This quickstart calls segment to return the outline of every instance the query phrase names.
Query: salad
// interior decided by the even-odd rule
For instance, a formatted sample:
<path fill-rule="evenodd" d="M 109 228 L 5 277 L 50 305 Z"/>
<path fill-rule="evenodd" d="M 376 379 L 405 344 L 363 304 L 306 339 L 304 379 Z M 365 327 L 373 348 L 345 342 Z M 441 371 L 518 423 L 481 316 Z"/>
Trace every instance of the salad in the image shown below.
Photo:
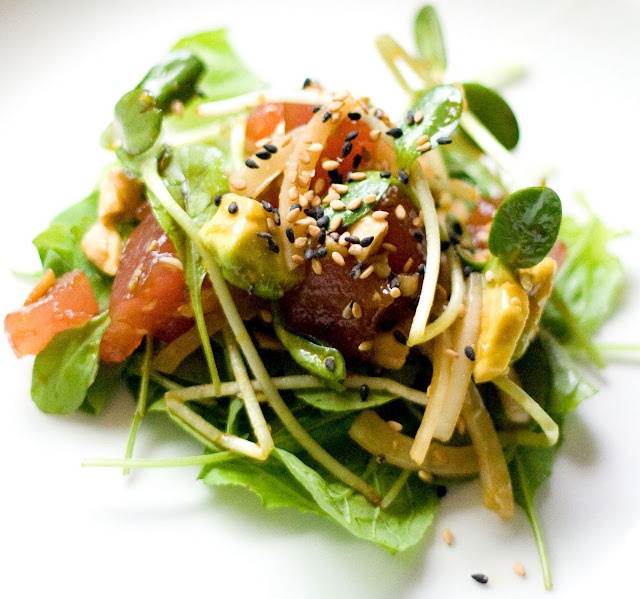
<path fill-rule="evenodd" d="M 357 536 L 398 552 L 423 538 L 448 485 L 480 477 L 484 505 L 507 520 L 518 504 L 527 512 L 539 547 L 547 587 L 552 579 L 533 497 L 548 474 L 560 442 L 564 416 L 595 391 L 574 366 L 576 358 L 604 365 L 590 337 L 608 316 L 624 280 L 617 260 L 605 252 L 610 233 L 593 214 L 585 225 L 563 215 L 559 197 L 542 182 L 521 184 L 509 152 L 517 146 L 519 134 L 514 113 L 497 92 L 477 82 L 449 83 L 446 79 L 446 56 L 436 12 L 427 6 L 416 17 L 416 51 L 410 54 L 387 35 L 377 45 L 407 94 L 407 112 L 391 117 L 370 99 L 324 89 L 319 81 L 305 80 L 300 90 L 283 92 L 267 88 L 237 60 L 221 29 L 185 38 L 118 101 L 101 143 L 114 152 L 93 193 L 61 214 L 35 240 L 44 273 L 23 306 L 5 317 L 5 329 L 17 356 L 35 354 L 32 397 L 45 413 L 100 412 L 124 380 L 137 404 L 123 459 L 102 461 L 128 469 L 139 464 L 132 457 L 137 432 L 147 412 L 160 412 L 204 445 L 204 454 L 182 462 L 202 465 L 201 478 L 207 485 L 242 484 L 259 494 L 267 506 L 288 505 L 328 517 Z M 602 267 L 608 270 L 609 301 L 593 307 L 579 283 Z M 405 80 L 400 64 L 422 82 L 418 89 Z"/>

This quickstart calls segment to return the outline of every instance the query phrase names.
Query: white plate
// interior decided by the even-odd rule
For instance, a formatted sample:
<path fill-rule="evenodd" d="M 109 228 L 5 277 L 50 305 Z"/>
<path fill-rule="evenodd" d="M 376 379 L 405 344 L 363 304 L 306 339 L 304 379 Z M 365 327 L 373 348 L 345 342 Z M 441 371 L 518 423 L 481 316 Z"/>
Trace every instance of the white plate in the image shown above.
<path fill-rule="evenodd" d="M 33 597 L 59 592 L 68 597 L 189 597 L 218 595 L 323 598 L 369 598 L 446 596 L 545 597 L 538 561 L 525 518 L 519 513 L 507 524 L 479 506 L 476 485 L 448 494 L 431 535 L 415 548 L 395 556 L 353 538 L 324 520 L 288 510 L 264 512 L 254 496 L 236 489 L 209 490 L 195 479 L 195 469 L 137 471 L 125 478 L 118 471 L 80 468 L 82 458 L 121 456 L 132 411 L 131 401 L 121 400 L 98 419 L 78 415 L 64 418 L 41 415 L 29 398 L 31 360 L 17 361 L 2 341 L 0 363 L 2 369 L 0 539 L 3 557 L 0 596 Z M 371 95 L 379 104 L 395 100 L 394 84 L 373 46 L 374 36 L 387 32 L 408 45 L 417 2 L 337 2 L 150 0 L 97 2 L 10 1 L 0 4 L 0 39 L 2 208 L 0 313 L 18 307 L 29 288 L 9 271 L 35 271 L 39 265 L 29 241 L 59 210 L 87 194 L 107 156 L 98 148 L 98 135 L 110 118 L 113 104 L 177 38 L 202 29 L 229 26 L 236 46 L 252 69 L 278 86 L 296 88 L 310 75 L 333 87 Z M 520 119 L 522 133 L 519 157 L 533 179 L 553 167 L 549 182 L 570 207 L 574 193 L 582 190 L 607 223 L 636 233 L 614 244 L 629 271 L 629 292 L 618 316 L 601 332 L 602 341 L 640 341 L 637 187 L 640 90 L 636 60 L 640 54 L 640 7 L 637 1 L 530 2 L 456 0 L 438 3 L 449 51 L 452 78 L 473 78 L 492 68 L 522 62 L 529 68 L 529 78 L 504 90 Z M 584 404 L 567 420 L 566 441 L 552 478 L 537 497 L 552 558 L 556 597 L 577 597 L 589 589 L 611 594 L 633 580 L 632 553 L 639 554 L 640 498 L 637 459 L 640 443 L 637 432 L 639 373 L 638 364 L 614 365 L 602 375 L 600 395 Z M 199 448 L 166 429 L 164 440 L 151 416 L 143 428 L 136 455 L 192 455 Z M 448 548 L 439 537 L 444 526 L 455 532 L 455 543 Z M 527 567 L 527 577 L 519 578 L 510 569 L 517 559 Z M 479 585 L 469 577 L 476 571 L 489 575 L 488 586 Z"/>

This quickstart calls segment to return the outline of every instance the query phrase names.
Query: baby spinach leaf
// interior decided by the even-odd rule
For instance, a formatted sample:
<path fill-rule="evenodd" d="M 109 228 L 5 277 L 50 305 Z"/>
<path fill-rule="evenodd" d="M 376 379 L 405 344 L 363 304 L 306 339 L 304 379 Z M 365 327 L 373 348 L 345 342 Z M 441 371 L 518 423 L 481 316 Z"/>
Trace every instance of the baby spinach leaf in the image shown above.
<path fill-rule="evenodd" d="M 392 182 L 398 182 L 389 178 L 381 178 L 379 171 L 367 171 L 366 178 L 361 181 L 352 181 L 348 183 L 349 190 L 340 197 L 340 201 L 346 206 L 343 210 L 336 210 L 329 205 L 324 211 L 324 215 L 328 217 L 330 223 L 338 213 L 342 218 L 340 227 L 347 227 L 353 224 L 368 213 L 373 210 L 379 201 L 388 189 Z M 370 202 L 362 201 L 357 208 L 352 209 L 348 208 L 349 204 L 358 199 L 363 199 L 368 196 L 375 196 L 375 200 Z"/>
<path fill-rule="evenodd" d="M 326 381 L 334 389 L 340 390 L 344 389 L 342 382 L 346 374 L 346 364 L 343 356 L 337 349 L 297 335 L 285 329 L 279 307 L 276 302 L 272 302 L 273 324 L 277 336 L 295 362 L 311 373 Z"/>
<path fill-rule="evenodd" d="M 554 191 L 546 187 L 531 187 L 516 191 L 506 198 L 497 209 L 490 229 L 488 245 L 491 252 L 510 268 L 527 268 L 533 266 L 542 260 L 552 248 L 556 240 L 562 219 L 562 206 L 559 198 Z"/>
<path fill-rule="evenodd" d="M 429 139 L 432 146 L 436 146 L 440 140 L 447 138 L 458 126 L 463 107 L 463 98 L 461 90 L 456 85 L 439 85 L 422 93 L 411 108 L 412 115 L 422 113 L 422 119 L 415 123 L 414 119 L 404 123 L 401 128 L 402 134 L 395 139 L 395 143 L 399 169 L 408 171 L 414 161 L 427 150 L 422 148 L 423 144 L 417 144 L 424 135 Z"/>
<path fill-rule="evenodd" d="M 446 50 L 441 26 L 437 12 L 434 6 L 429 5 L 425 5 L 419 11 L 414 22 L 414 36 L 419 58 L 427 62 L 431 67 L 436 69 L 442 73 L 446 70 L 447 64 Z"/>
<path fill-rule="evenodd" d="M 204 62 L 187 50 L 175 50 L 166 55 L 163 60 L 154 66 L 150 70 L 136 87 L 146 91 L 155 99 L 157 107 L 164 112 L 168 111 L 174 101 L 188 102 L 195 94 L 197 83 L 205 68 Z"/>
<path fill-rule="evenodd" d="M 99 347 L 102 335 L 109 322 L 107 312 L 103 312 L 89 321 L 82 327 L 67 330 L 57 334 L 51 341 L 36 357 L 34 363 L 31 393 L 34 401 L 42 412 L 57 414 L 68 414 L 79 408 L 84 402 L 90 387 L 95 380 L 99 364 Z"/>
<path fill-rule="evenodd" d="M 463 83 L 468 108 L 506 149 L 511 150 L 515 148 L 519 140 L 519 128 L 517 120 L 511 108 L 498 92 L 479 83 Z"/>
<path fill-rule="evenodd" d="M 422 539 L 433 521 L 439 501 L 433 488 L 426 485 L 415 476 L 410 477 L 392 504 L 383 511 L 370 503 L 360 493 L 350 493 L 349 488 L 341 483 L 329 482 L 316 471 L 292 453 L 276 448 L 273 452 L 294 477 L 311 495 L 325 515 L 357 537 L 378 544 L 392 552 L 401 551 L 413 546 Z M 400 470 L 386 465 L 377 469 L 374 474 L 374 486 L 382 493 L 389 488 L 400 474 Z"/>

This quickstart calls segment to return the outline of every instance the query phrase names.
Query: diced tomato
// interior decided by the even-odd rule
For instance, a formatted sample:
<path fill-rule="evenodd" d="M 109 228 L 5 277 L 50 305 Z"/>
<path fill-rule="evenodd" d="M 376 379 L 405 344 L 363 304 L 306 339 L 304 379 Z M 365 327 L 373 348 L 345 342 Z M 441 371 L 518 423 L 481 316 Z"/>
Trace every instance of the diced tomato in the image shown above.
<path fill-rule="evenodd" d="M 367 169 L 375 152 L 375 143 L 370 140 L 370 128 L 361 121 L 354 121 L 346 119 L 341 122 L 336 131 L 328 140 L 319 159 L 315 177 L 310 185 L 313 190 L 318 179 L 323 179 L 325 183 L 324 188 L 328 188 L 332 181 L 327 172 L 320 166 L 325 160 L 339 161 L 339 166 L 335 173 L 341 180 L 345 179 L 349 171 Z"/>
<path fill-rule="evenodd" d="M 85 272 L 74 270 L 59 277 L 44 293 L 18 310 L 7 315 L 4 322 L 5 330 L 15 354 L 20 357 L 30 354 L 38 354 L 51 340 L 56 334 L 65 330 L 81 326 L 98 314 L 99 308 L 90 282 Z"/>
<path fill-rule="evenodd" d="M 124 247 L 119 268 L 114 280 L 109 306 L 110 323 L 103 336 L 100 351 L 102 360 L 109 362 L 119 362 L 129 356 L 139 345 L 146 334 L 155 335 L 161 331 L 174 330 L 175 321 L 182 319 L 176 311 L 188 301 L 188 292 L 184 275 L 177 258 L 175 247 L 150 211 L 132 233 Z"/>
<path fill-rule="evenodd" d="M 259 104 L 249 115 L 246 126 L 246 135 L 247 145 L 246 150 L 248 154 L 255 153 L 257 142 L 271 136 L 278 125 L 284 119 L 284 107 L 282 103 Z"/>
<path fill-rule="evenodd" d="M 284 110 L 285 132 L 288 132 L 300 126 L 307 124 L 313 115 L 313 106 L 305 104 L 284 103 Z"/>

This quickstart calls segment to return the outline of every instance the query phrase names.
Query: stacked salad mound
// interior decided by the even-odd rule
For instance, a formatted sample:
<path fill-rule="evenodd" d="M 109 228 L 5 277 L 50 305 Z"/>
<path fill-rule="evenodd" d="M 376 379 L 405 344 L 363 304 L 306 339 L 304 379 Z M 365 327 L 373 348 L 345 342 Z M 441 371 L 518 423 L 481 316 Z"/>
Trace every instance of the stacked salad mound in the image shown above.
<path fill-rule="evenodd" d="M 563 215 L 559 197 L 546 185 L 523 186 L 510 168 L 520 132 L 512 110 L 497 92 L 479 83 L 445 83 L 446 56 L 436 12 L 427 5 L 415 18 L 417 55 L 410 55 L 389 36 L 378 38 L 378 48 L 407 93 L 410 108 L 396 120 L 366 98 L 328 91 L 310 78 L 294 93 L 267 89 L 236 57 L 222 29 L 185 38 L 115 105 L 114 120 L 101 137 L 114 161 L 102 172 L 95 192 L 58 216 L 35 240 L 44 273 L 23 306 L 5 317 L 5 329 L 17 356 L 35 355 L 32 396 L 46 413 L 100 412 L 123 380 L 137 402 L 124 459 L 95 462 L 134 468 L 133 445 L 140 425 L 148 411 L 161 412 L 205 446 L 204 455 L 180 462 L 202 465 L 200 477 L 208 485 L 242 484 L 259 494 L 267 507 L 287 505 L 329 517 L 357 536 L 396 551 L 414 545 L 428 530 L 445 487 L 479 476 L 484 505 L 506 519 L 522 505 L 535 531 L 547 587 L 552 583 L 533 497 L 548 475 L 560 441 L 564 416 L 596 390 L 581 377 L 575 359 L 603 365 L 590 337 L 607 317 L 624 281 L 619 262 L 605 250 L 611 234 L 593 214 L 585 225 Z M 609 273 L 604 302 L 585 303 L 589 280 L 604 267 Z M 411 69 L 423 85 L 416 90 L 404 79 L 399 65 Z"/>

